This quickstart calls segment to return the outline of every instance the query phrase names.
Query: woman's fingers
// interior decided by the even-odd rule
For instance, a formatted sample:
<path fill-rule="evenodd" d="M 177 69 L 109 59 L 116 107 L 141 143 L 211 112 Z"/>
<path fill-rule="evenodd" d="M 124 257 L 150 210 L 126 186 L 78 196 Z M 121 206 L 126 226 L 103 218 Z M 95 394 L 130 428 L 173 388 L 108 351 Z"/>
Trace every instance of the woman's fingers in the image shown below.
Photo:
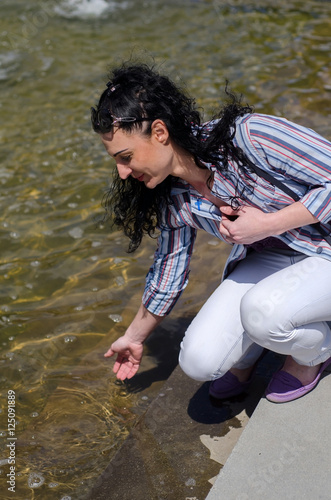
<path fill-rule="evenodd" d="M 104 355 L 104 357 L 112 357 L 115 353 L 110 347 L 108 350 Z"/>

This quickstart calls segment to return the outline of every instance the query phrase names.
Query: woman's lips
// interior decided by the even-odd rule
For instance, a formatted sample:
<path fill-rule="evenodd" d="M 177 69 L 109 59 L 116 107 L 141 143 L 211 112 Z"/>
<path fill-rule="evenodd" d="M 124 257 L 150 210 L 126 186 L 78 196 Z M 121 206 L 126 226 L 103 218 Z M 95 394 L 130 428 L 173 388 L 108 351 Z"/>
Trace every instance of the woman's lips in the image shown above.
<path fill-rule="evenodd" d="M 135 178 L 139 181 L 142 182 L 144 177 L 144 174 L 140 175 L 142 176 Z"/>

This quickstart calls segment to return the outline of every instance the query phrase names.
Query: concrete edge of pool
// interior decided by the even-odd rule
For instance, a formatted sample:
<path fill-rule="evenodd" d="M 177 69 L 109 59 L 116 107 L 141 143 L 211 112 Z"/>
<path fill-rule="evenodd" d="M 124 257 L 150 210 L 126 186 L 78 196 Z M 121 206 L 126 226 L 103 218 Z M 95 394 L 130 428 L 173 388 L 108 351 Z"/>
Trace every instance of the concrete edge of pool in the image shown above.
<path fill-rule="evenodd" d="M 278 500 L 282 498 L 288 500 L 311 499 L 327 500 L 331 498 L 329 465 L 331 461 L 331 442 L 330 423 L 331 403 L 330 399 L 331 387 L 331 367 L 323 373 L 318 386 L 311 392 L 298 400 L 284 404 L 273 404 L 262 398 L 249 422 L 217 479 L 206 500 L 226 500 Z"/>

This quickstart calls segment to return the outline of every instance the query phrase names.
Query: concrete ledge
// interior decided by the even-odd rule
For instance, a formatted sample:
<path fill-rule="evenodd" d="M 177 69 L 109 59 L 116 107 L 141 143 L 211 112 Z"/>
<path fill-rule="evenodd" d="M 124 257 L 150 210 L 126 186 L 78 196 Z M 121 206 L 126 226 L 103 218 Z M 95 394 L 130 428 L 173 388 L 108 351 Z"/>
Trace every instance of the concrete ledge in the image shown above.
<path fill-rule="evenodd" d="M 316 388 L 304 397 L 292 402 L 283 404 L 275 404 L 262 399 L 219 475 L 206 500 L 278 500 L 283 498 L 287 500 L 330 500 L 331 496 L 330 464 L 331 460 L 331 438 L 330 425 L 331 403 L 330 399 L 331 389 L 331 377 L 326 370 L 322 379 Z"/>

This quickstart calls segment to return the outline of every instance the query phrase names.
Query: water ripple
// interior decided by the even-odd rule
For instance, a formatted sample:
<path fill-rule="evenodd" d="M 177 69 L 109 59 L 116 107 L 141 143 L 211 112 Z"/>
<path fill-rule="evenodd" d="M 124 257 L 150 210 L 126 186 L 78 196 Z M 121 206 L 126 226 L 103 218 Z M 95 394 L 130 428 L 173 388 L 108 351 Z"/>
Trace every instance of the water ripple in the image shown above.
<path fill-rule="evenodd" d="M 100 17 L 105 14 L 109 14 L 119 9 L 123 9 L 127 7 L 128 2 L 118 2 L 107 0 L 63 0 L 60 4 L 54 8 L 55 12 L 61 16 L 68 18 L 74 18 L 83 19 L 96 18 Z"/>

